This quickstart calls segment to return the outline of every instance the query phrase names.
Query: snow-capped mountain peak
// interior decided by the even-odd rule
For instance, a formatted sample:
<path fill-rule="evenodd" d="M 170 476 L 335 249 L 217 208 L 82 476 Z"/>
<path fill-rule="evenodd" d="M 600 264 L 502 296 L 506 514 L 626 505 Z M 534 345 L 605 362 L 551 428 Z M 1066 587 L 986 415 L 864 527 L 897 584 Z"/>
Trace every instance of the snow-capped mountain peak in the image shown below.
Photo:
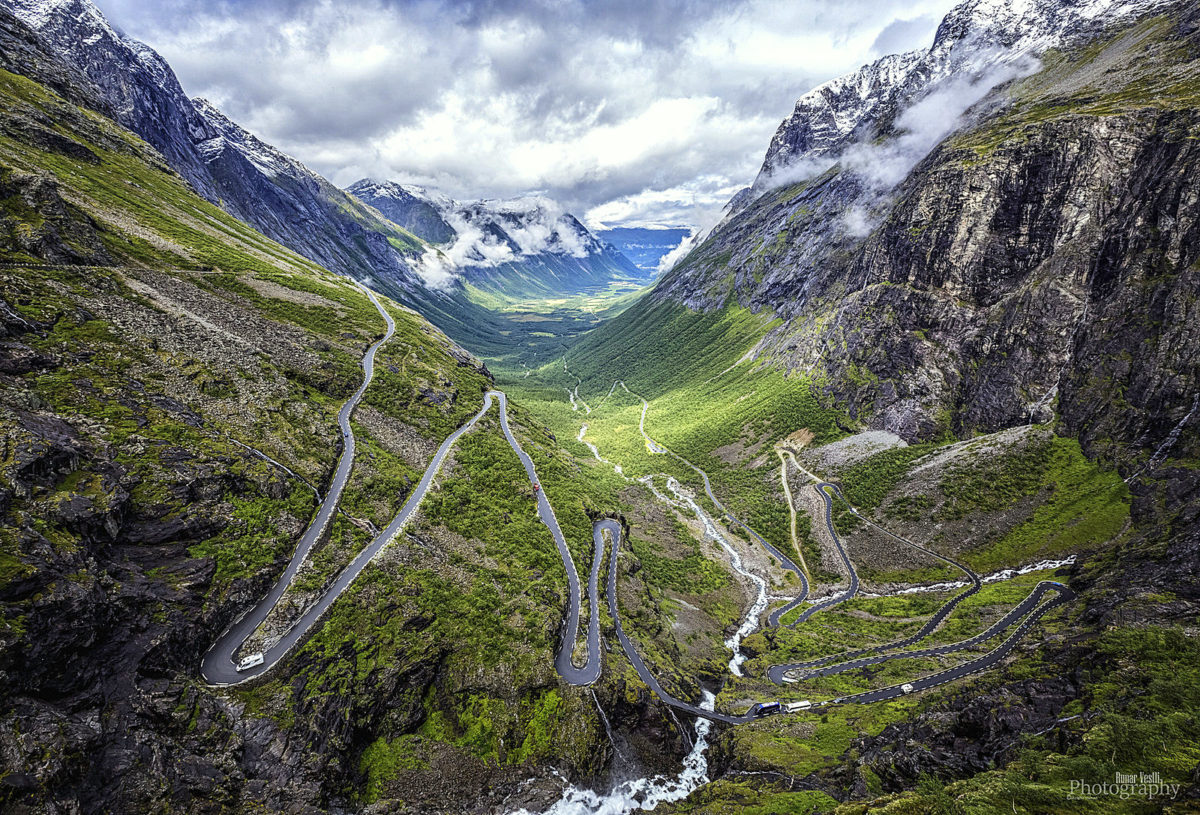
<path fill-rule="evenodd" d="M 207 99 L 197 98 L 192 100 L 195 110 L 210 126 L 215 135 L 198 142 L 198 147 L 210 162 L 227 147 L 234 149 L 249 161 L 265 175 L 272 178 L 287 174 L 307 176 L 313 174 L 305 165 L 263 141 L 229 118 Z"/>
<path fill-rule="evenodd" d="M 614 276 L 636 277 L 642 274 L 628 259 L 596 237 L 582 223 L 553 200 L 541 195 L 460 202 L 420 186 L 364 178 L 347 188 L 347 192 L 379 210 L 385 216 L 438 247 L 427 251 L 419 272 L 429 286 L 444 286 L 463 274 L 477 283 L 486 282 L 503 291 L 508 286 L 529 287 L 532 269 L 544 279 L 535 285 L 550 291 L 576 290 L 580 286 L 603 284 Z"/>
<path fill-rule="evenodd" d="M 603 252 L 603 244 L 576 219 L 550 198 L 538 195 L 460 202 L 420 186 L 370 179 L 364 179 L 349 187 L 347 191 L 378 209 L 385 215 L 407 228 L 413 228 L 414 215 L 420 207 L 431 208 L 454 233 L 440 239 L 417 231 L 418 235 L 442 246 L 442 253 L 457 265 L 477 265 L 492 266 L 513 261 L 520 257 L 546 254 L 583 258 Z"/>
<path fill-rule="evenodd" d="M 966 0 L 948 13 L 939 26 L 932 45 L 926 50 L 888 56 L 811 90 L 799 98 L 792 114 L 782 122 L 771 142 L 754 189 L 759 192 L 776 184 L 775 178 L 801 162 L 815 163 L 826 156 L 837 156 L 853 143 L 869 140 L 909 108 L 948 81 L 994 75 L 1000 82 L 1015 75 L 1003 66 L 1029 64 L 1046 50 L 1094 35 L 1098 30 L 1165 5 L 1173 0 Z"/>

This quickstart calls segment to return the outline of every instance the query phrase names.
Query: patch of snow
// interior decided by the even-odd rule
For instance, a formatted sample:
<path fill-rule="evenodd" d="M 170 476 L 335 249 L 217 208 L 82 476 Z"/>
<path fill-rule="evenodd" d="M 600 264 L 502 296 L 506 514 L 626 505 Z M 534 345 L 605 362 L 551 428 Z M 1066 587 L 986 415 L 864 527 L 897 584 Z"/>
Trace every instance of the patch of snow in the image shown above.
<path fill-rule="evenodd" d="M 818 176 L 839 162 L 853 145 L 863 149 L 873 144 L 875 124 L 896 116 L 899 135 L 927 143 L 930 127 L 913 127 L 902 118 L 926 98 L 950 89 L 960 102 L 949 106 L 943 98 L 923 124 L 941 123 L 932 129 L 946 134 L 957 127 L 959 116 L 995 86 L 1034 69 L 1038 55 L 1111 25 L 1166 5 L 1173 0 L 1045 0 L 967 0 L 950 11 L 942 21 L 932 45 L 926 50 L 886 56 L 851 73 L 825 83 L 802 95 L 775 133 L 753 190 L 757 192 Z M 910 168 L 921 151 L 909 149 L 905 164 Z"/>
<path fill-rule="evenodd" d="M 316 175 L 303 164 L 264 142 L 229 118 L 207 99 L 197 98 L 192 101 L 195 111 L 220 135 L 219 139 L 208 140 L 212 143 L 201 149 L 205 151 L 205 157 L 215 156 L 218 149 L 233 148 L 266 176 L 272 178 L 287 176 L 316 179 Z"/>

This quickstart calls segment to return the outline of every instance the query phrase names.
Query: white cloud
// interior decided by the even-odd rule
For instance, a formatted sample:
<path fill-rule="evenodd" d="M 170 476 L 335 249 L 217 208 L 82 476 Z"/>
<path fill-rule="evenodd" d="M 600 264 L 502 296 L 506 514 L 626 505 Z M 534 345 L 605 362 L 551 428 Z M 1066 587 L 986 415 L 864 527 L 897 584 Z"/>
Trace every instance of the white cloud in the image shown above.
<path fill-rule="evenodd" d="M 954 75 L 941 83 L 925 96 L 903 111 L 896 121 L 897 137 L 881 144 L 863 143 L 852 145 L 842 157 L 843 165 L 854 172 L 876 190 L 891 189 L 901 182 L 918 162 L 950 134 L 962 126 L 966 112 L 994 88 L 1017 77 L 1029 75 L 1038 70 L 1040 63 L 1030 56 L 1006 61 L 997 53 L 994 66 L 975 75 Z"/>
<path fill-rule="evenodd" d="M 660 274 L 670 271 L 680 260 L 688 255 L 699 243 L 696 239 L 698 233 L 694 229 L 691 234 L 681 239 L 678 245 L 660 259 L 657 269 L 657 273 Z"/>
<path fill-rule="evenodd" d="M 690 223 L 692 229 L 716 225 L 729 199 L 743 187 L 744 183 L 731 183 L 726 175 L 710 174 L 699 176 L 669 189 L 647 189 L 613 199 L 591 209 L 586 214 L 586 223 L 594 230 L 629 224 L 656 226 L 677 226 Z"/>
<path fill-rule="evenodd" d="M 250 130 L 343 185 L 366 175 L 434 186 L 458 198 L 509 197 L 539 189 L 571 210 L 611 224 L 700 223 L 719 211 L 718 190 L 734 191 L 753 179 L 771 135 L 798 96 L 820 82 L 860 66 L 893 22 L 940 16 L 954 0 L 770 0 L 588 3 L 578 0 L 547 3 L 530 0 L 473 4 L 370 0 L 98 0 L 117 23 L 164 54 L 191 95 L 205 96 Z"/>
<path fill-rule="evenodd" d="M 444 198 L 439 204 L 442 217 L 457 235 L 450 245 L 425 252 L 417 272 L 431 288 L 448 288 L 464 267 L 493 267 L 517 260 L 522 256 L 550 253 L 584 259 L 597 250 L 599 245 L 570 218 L 557 203 L 540 196 L 505 200 L 494 200 L 462 204 Z"/>
<path fill-rule="evenodd" d="M 418 275 L 428 288 L 442 291 L 449 290 L 457 276 L 457 266 L 441 252 L 432 248 L 428 248 L 414 268 Z"/>
<path fill-rule="evenodd" d="M 848 208 L 842 215 L 842 223 L 847 233 L 854 237 L 860 238 L 868 236 L 876 225 L 867 209 L 857 204 Z"/>
<path fill-rule="evenodd" d="M 853 143 L 838 153 L 802 158 L 778 169 L 770 175 L 766 185 L 776 188 L 816 178 L 837 167 L 850 172 L 861 185 L 860 203 L 883 200 L 889 192 L 905 179 L 914 167 L 948 136 L 964 125 L 968 112 L 995 88 L 1014 79 L 1039 71 L 1040 61 L 1030 56 L 999 52 L 979 52 L 974 64 L 985 66 L 974 71 L 954 74 L 938 83 L 896 117 L 894 124 L 895 136 L 879 142 L 874 137 Z M 873 228 L 866 208 L 852 205 L 845 214 L 842 222 L 852 236 L 865 236 Z"/>

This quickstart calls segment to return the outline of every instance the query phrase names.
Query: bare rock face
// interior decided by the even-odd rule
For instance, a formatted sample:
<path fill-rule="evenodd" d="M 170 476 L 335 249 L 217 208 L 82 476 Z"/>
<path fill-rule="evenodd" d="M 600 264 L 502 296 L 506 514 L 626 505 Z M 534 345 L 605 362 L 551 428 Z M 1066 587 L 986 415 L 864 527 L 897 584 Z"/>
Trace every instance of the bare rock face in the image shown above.
<path fill-rule="evenodd" d="M 1118 25 L 1169 4 L 1170 0 L 1136 0 L 1127 3 L 1110 0 L 1061 0 L 1033 4 L 1012 0 L 997 2 L 967 0 L 954 8 L 942 21 L 930 48 L 885 57 L 813 89 L 798 100 L 794 110 L 780 125 L 769 146 L 755 188 L 761 192 L 770 186 L 774 178 L 798 163 L 836 155 L 856 141 L 887 133 L 898 113 L 921 98 L 949 77 L 975 74 L 1043 53 L 1051 48 L 1069 46 L 1093 38 L 1107 26 Z"/>
<path fill-rule="evenodd" d="M 885 790 L 894 791 L 911 787 L 923 776 L 958 778 L 985 771 L 1005 762 L 1008 753 L 1020 747 L 1029 733 L 1053 728 L 1064 706 L 1079 694 L 1076 685 L 1067 677 L 1057 679 L 1019 682 L 981 693 L 978 689 L 952 698 L 912 721 L 890 725 L 877 736 L 859 739 L 855 746 L 859 753 L 861 766 L 870 769 L 881 781 Z M 866 785 L 859 779 L 851 787 L 857 797 L 867 797 Z"/>
<path fill-rule="evenodd" d="M 1154 8 L 1164 15 L 1096 32 L 1104 15 L 1081 22 L 1085 4 L 1048 17 L 1042 11 L 1004 23 L 1030 33 L 1045 28 L 1051 41 L 1096 40 L 1097 63 L 1076 70 L 1069 49 L 1041 71 L 982 100 L 964 120 L 964 128 L 932 149 L 893 190 L 850 161 L 788 186 L 766 189 L 723 223 L 656 287 L 655 297 L 706 310 L 731 302 L 786 318 L 755 350 L 756 357 L 796 374 L 810 376 L 864 425 L 911 440 L 1002 428 L 1061 415 L 1092 449 L 1148 458 L 1189 410 L 1197 377 L 1196 299 L 1200 242 L 1195 134 L 1200 122 L 1193 107 L 1158 90 L 1132 93 L 1157 74 L 1188 76 L 1198 39 L 1196 10 L 1183 3 Z M 946 17 L 938 43 L 954 29 L 961 40 L 975 23 L 969 2 Z M 902 144 L 905 134 L 876 123 L 882 146 L 857 146 L 878 160 L 896 157 L 887 144 Z"/>
<path fill-rule="evenodd" d="M 862 244 L 850 265 L 821 294 L 843 288 L 836 302 L 812 302 L 819 296 L 800 289 L 785 309 L 794 315 L 771 339 L 764 353 L 794 370 L 825 373 L 833 396 L 871 425 L 913 439 L 949 431 L 992 430 L 1046 417 L 1056 395 L 1071 424 L 1081 424 L 1095 409 L 1113 412 L 1108 396 L 1115 383 L 1127 383 L 1143 410 L 1169 409 L 1157 418 L 1122 409 L 1117 430 L 1131 441 L 1171 423 L 1185 396 L 1181 383 L 1194 376 L 1196 347 L 1185 302 L 1197 286 L 1197 213 L 1179 205 L 1200 193 L 1187 169 L 1200 157 L 1192 140 L 1170 137 L 1200 123 L 1192 114 L 1166 113 L 1115 119 L 1081 118 L 1054 122 L 985 156 L 947 146 L 929 159 L 880 228 Z M 1136 366 L 1112 358 L 1113 342 L 1128 349 L 1150 342 L 1164 367 Z M 1162 263 L 1172 255 L 1173 275 L 1161 277 Z M 818 309 L 835 317 L 820 323 L 812 318 Z"/>

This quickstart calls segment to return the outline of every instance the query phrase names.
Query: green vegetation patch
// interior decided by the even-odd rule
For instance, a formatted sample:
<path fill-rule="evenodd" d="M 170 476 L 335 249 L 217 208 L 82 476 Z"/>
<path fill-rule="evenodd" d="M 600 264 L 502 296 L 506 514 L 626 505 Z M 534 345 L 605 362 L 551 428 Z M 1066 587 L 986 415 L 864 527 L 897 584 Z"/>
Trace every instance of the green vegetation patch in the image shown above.
<path fill-rule="evenodd" d="M 1129 519 L 1130 499 L 1128 488 L 1115 469 L 1108 469 L 1084 456 L 1077 440 L 1055 436 L 1046 449 L 1035 448 L 1032 459 L 1045 463 L 1034 465 L 1032 469 L 1042 467 L 1043 501 L 1034 511 L 1032 517 L 980 551 L 964 555 L 967 562 L 978 571 L 983 572 L 1039 559 L 1089 551 L 1115 538 Z M 1020 484 L 1019 489 L 1028 489 L 1029 469 L 1011 484 Z M 994 491 L 987 497 L 973 500 L 996 500 L 1004 491 Z"/>
<path fill-rule="evenodd" d="M 1130 815 L 1157 812 L 1173 802 L 1168 792 L 1156 799 L 1141 794 L 1099 793 L 1095 798 L 1081 795 L 1080 784 L 1116 786 L 1117 773 L 1136 775 L 1158 773 L 1163 784 L 1189 784 L 1200 755 L 1200 643 L 1176 628 L 1117 628 L 1099 634 L 1093 655 L 1079 666 L 1084 687 L 1081 698 L 1067 706 L 1061 728 L 1068 736 L 1061 742 L 1057 732 L 1029 736 L 1006 767 L 958 781 L 923 780 L 915 790 L 864 803 L 849 803 L 836 810 L 841 815 L 965 812 L 995 815 L 1046 813 L 1108 813 Z M 1189 811 L 1181 801 L 1168 811 Z"/>
<path fill-rule="evenodd" d="M 1005 509 L 1021 498 L 1036 494 L 1046 482 L 1048 471 L 1054 463 L 1056 450 L 1061 452 L 1061 443 L 1057 448 L 1050 438 L 1033 438 L 1017 452 L 1004 454 L 968 465 L 951 466 L 940 484 L 940 490 L 947 499 L 936 515 L 941 519 L 956 520 L 974 512 L 992 512 Z"/>

